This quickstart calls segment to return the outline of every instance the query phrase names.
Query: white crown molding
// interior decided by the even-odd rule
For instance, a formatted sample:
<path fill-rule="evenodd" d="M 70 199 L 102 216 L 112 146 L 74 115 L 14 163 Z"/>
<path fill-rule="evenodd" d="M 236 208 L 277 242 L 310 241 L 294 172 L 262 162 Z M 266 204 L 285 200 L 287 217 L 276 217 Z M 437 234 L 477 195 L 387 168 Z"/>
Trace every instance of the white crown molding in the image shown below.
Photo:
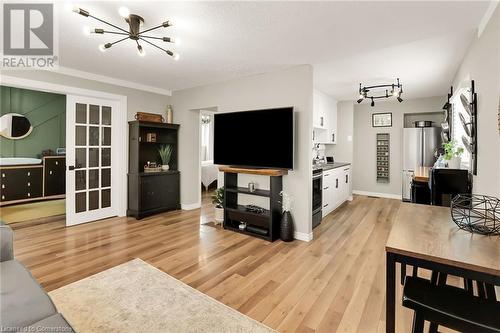
<path fill-rule="evenodd" d="M 197 203 L 186 204 L 182 203 L 181 205 L 181 209 L 184 210 L 194 210 L 200 208 L 201 208 L 201 202 L 197 202 Z"/>
<path fill-rule="evenodd" d="M 90 80 L 101 82 L 105 83 L 129 88 L 168 96 L 172 96 L 172 92 L 171 90 L 159 88 L 147 85 L 145 85 L 129 81 L 106 76 L 84 71 L 74 69 L 62 66 L 60 66 L 55 70 L 51 72 L 74 77 Z"/>
<path fill-rule="evenodd" d="M 479 39 L 482 34 L 493 14 L 500 1 L 496 1 L 494 0 L 490 2 L 490 3 L 478 26 L 478 30 L 477 34 Z"/>
<path fill-rule="evenodd" d="M 360 195 L 376 197 L 392 199 L 402 200 L 402 195 L 398 194 L 382 193 L 377 192 L 361 191 L 357 190 L 353 190 L 353 194 Z"/>
<path fill-rule="evenodd" d="M 296 230 L 294 233 L 294 239 L 303 241 L 308 242 L 312 240 L 313 240 L 313 232 L 309 233 L 297 232 Z"/>

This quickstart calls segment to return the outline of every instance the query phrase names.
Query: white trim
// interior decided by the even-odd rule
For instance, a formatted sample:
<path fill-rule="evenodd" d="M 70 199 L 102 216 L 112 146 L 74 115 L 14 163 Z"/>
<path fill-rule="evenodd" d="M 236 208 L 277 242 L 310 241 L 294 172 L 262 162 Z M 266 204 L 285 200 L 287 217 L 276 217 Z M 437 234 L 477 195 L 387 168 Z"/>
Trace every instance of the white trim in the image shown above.
<path fill-rule="evenodd" d="M 402 195 L 398 194 L 382 193 L 377 192 L 361 191 L 357 190 L 353 190 L 353 194 L 359 195 L 370 196 L 385 198 L 393 199 L 402 200 Z"/>
<path fill-rule="evenodd" d="M 96 81 L 119 86 L 125 87 L 157 94 L 169 96 L 172 96 L 172 91 L 168 89 L 163 89 L 148 85 L 141 84 L 129 81 L 102 75 L 70 68 L 61 66 L 52 72 L 56 73 L 79 78 Z"/>
<path fill-rule="evenodd" d="M 349 201 L 353 201 L 353 196 L 351 195 L 346 199 Z"/>
<path fill-rule="evenodd" d="M 187 204 L 181 203 L 181 209 L 184 210 L 194 210 L 200 208 L 201 208 L 201 202 L 199 202 L 195 203 Z"/>
<path fill-rule="evenodd" d="M 128 136 L 127 101 L 127 97 L 122 95 L 112 94 L 100 91 L 89 90 L 76 87 L 68 86 L 21 78 L 4 75 L 0 75 L 0 84 L 20 88 L 71 95 L 76 95 L 92 97 L 116 101 L 118 105 L 119 115 L 119 124 L 116 128 L 119 132 L 120 136 L 125 138 Z M 116 207 L 118 216 L 126 216 L 127 206 L 127 187 L 128 157 L 128 140 L 121 140 L 123 144 L 119 146 L 121 161 L 113 166 L 113 170 L 121 175 L 121 181 L 115 185 L 119 187 L 117 191 L 120 195 Z"/>
<path fill-rule="evenodd" d="M 307 233 L 299 232 L 295 231 L 294 234 L 294 239 L 303 241 L 308 242 L 312 240 L 313 240 L 313 232 Z"/>
<path fill-rule="evenodd" d="M 478 39 L 482 34 L 493 14 L 500 1 L 496 0 L 498 1 L 491 1 L 478 26 L 477 37 L 478 35 Z"/>

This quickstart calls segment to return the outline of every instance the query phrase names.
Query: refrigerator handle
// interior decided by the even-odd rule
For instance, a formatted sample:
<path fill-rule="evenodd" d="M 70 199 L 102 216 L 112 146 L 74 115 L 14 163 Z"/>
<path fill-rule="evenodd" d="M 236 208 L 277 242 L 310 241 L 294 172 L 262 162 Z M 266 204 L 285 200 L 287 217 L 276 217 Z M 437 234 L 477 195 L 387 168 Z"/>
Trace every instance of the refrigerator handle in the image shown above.
<path fill-rule="evenodd" d="M 426 131 L 422 130 L 422 155 L 421 166 L 423 167 L 425 164 L 426 158 L 425 153 L 426 141 L 425 136 L 426 138 L 425 132 Z"/>

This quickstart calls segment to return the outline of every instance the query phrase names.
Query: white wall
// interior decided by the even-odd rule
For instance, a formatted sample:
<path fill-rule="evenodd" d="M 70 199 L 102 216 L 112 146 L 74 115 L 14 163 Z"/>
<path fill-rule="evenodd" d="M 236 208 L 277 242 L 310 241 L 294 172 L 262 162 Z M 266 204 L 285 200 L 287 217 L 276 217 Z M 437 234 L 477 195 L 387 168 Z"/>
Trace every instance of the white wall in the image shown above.
<path fill-rule="evenodd" d="M 290 106 L 295 108 L 296 127 L 295 136 L 295 165 L 294 170 L 284 177 L 284 190 L 293 196 L 294 200 L 292 211 L 297 231 L 304 237 L 311 235 L 312 215 L 312 189 L 311 182 L 312 166 L 311 162 L 312 156 L 311 148 L 313 75 L 311 66 L 303 65 L 280 71 L 246 77 L 212 85 L 177 91 L 173 92 L 174 118 L 175 122 L 181 124 L 180 131 L 179 163 L 181 172 L 181 202 L 185 205 L 195 205 L 200 203 L 200 168 L 199 155 L 195 153 L 199 148 L 199 136 L 198 111 L 192 111 L 216 107 L 219 112 L 239 111 Z"/>
<path fill-rule="evenodd" d="M 446 97 L 431 97 L 411 100 L 405 100 L 401 103 L 394 100 L 383 102 L 377 101 L 374 107 L 371 107 L 369 102 L 365 101 L 361 104 L 356 104 L 354 107 L 353 170 L 353 191 L 359 191 L 388 194 L 401 197 L 402 189 L 402 149 L 403 117 L 405 113 L 418 113 L 442 111 L 442 107 L 446 101 Z M 377 183 L 376 178 L 376 133 L 390 133 L 390 183 Z M 392 112 L 392 127 L 378 128 L 372 127 L 372 113 Z"/>
<path fill-rule="evenodd" d="M 474 178 L 474 192 L 500 197 L 500 135 L 498 125 L 498 111 L 500 100 L 500 6 L 497 7 L 481 36 L 472 43 L 456 75 L 453 84 L 456 88 L 466 77 L 475 80 L 475 86 L 478 96 L 478 126 L 477 130 L 478 142 L 478 153 L 477 174 Z"/>
<path fill-rule="evenodd" d="M 127 107 L 128 111 L 127 120 L 134 120 L 134 116 L 138 111 L 162 114 L 165 118 L 166 106 L 171 103 L 171 97 L 154 93 L 114 85 L 70 76 L 47 71 L 18 70 L 20 71 L 5 71 L 4 74 L 10 76 L 51 83 L 105 92 L 127 96 Z"/>
<path fill-rule="evenodd" d="M 333 145 L 326 145 L 326 155 L 330 156 L 333 154 L 335 161 L 353 163 L 353 138 L 354 132 L 353 128 L 354 114 L 354 102 L 350 101 L 346 101 L 342 102 L 338 102 L 337 107 L 337 144 Z"/>

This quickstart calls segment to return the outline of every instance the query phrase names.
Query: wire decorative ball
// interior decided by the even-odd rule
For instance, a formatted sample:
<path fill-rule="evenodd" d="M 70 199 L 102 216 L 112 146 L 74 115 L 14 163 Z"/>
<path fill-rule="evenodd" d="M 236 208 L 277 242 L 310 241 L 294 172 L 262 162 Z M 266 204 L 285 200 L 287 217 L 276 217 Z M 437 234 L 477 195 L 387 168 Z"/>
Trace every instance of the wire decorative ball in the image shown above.
<path fill-rule="evenodd" d="M 486 235 L 500 235 L 500 199 L 491 196 L 479 195 L 461 194 L 454 197 L 451 203 L 451 209 L 452 219 L 459 228 L 475 233 Z"/>

